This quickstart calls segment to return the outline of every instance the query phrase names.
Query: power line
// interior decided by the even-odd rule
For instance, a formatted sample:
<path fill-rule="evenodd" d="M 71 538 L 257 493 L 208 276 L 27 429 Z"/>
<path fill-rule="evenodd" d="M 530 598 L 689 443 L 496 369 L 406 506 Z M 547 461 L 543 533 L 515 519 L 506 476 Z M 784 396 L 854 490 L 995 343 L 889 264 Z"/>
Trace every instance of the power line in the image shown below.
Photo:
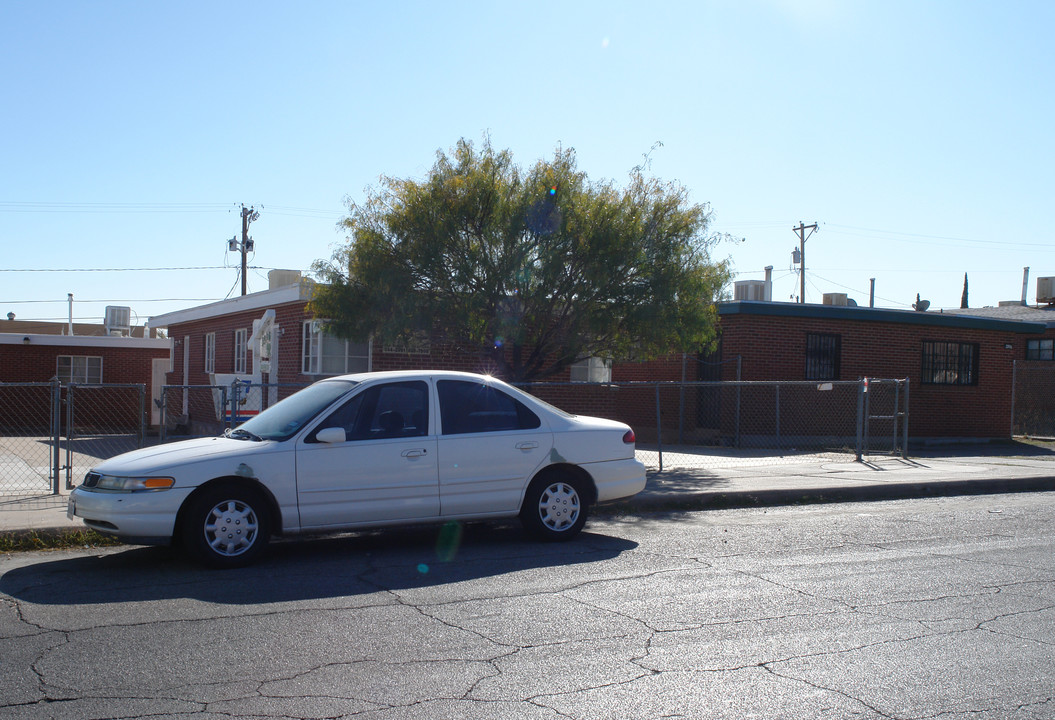
<path fill-rule="evenodd" d="M 234 208 L 228 203 L 77 203 L 0 201 L 0 212 L 13 213 L 98 213 L 121 214 L 163 213 L 203 213 L 230 212 Z M 338 218 L 344 215 L 343 211 L 287 206 L 268 206 L 268 211 L 278 215 L 297 217 L 316 217 L 321 219 Z"/>
<path fill-rule="evenodd" d="M 156 298 L 154 299 L 76 299 L 77 304 L 86 303 L 101 303 L 116 304 L 133 303 L 172 302 L 211 302 L 220 300 L 222 298 Z M 50 303 L 68 305 L 68 297 L 67 299 L 43 300 L 4 300 L 0 299 L 0 305 L 41 304 L 46 304 Z"/>
<path fill-rule="evenodd" d="M 1005 240 L 986 240 L 902 232 L 898 231 L 882 230 L 835 224 L 823 223 L 826 229 L 832 228 L 838 234 L 866 237 L 870 235 L 901 236 L 904 242 L 919 243 L 919 239 L 939 240 L 946 242 L 932 244 L 945 245 L 949 243 L 970 243 L 1008 247 L 1018 246 L 1042 248 L 1049 250 L 1053 249 L 1050 243 L 1009 242 Z M 899 237 L 890 237 L 891 240 L 899 240 Z"/>
<path fill-rule="evenodd" d="M 231 207 L 226 203 L 76 203 L 0 201 L 0 212 L 29 213 L 196 213 L 228 211 Z"/>
<path fill-rule="evenodd" d="M 213 266 L 190 266 L 186 267 L 166 267 L 152 268 L 148 267 L 132 268 L 24 268 L 20 269 L 0 268 L 0 272 L 19 273 L 33 273 L 40 272 L 44 273 L 63 272 L 136 272 L 169 271 L 208 270 L 229 270 L 229 267 Z M 253 266 L 249 269 L 260 270 L 272 270 L 277 268 L 258 266 Z"/>

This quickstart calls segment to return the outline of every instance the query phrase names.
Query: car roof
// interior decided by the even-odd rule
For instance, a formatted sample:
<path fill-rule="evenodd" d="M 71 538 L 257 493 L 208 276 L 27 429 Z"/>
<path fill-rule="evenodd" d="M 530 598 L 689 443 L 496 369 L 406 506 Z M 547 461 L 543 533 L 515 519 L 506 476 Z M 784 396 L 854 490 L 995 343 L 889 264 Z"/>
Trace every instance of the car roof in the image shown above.
<path fill-rule="evenodd" d="M 321 381 L 348 381 L 359 382 L 408 379 L 431 377 L 441 379 L 450 379 L 473 380 L 488 383 L 507 383 L 489 375 L 461 371 L 441 370 L 393 370 L 391 371 L 379 371 L 349 374 L 326 378 Z"/>

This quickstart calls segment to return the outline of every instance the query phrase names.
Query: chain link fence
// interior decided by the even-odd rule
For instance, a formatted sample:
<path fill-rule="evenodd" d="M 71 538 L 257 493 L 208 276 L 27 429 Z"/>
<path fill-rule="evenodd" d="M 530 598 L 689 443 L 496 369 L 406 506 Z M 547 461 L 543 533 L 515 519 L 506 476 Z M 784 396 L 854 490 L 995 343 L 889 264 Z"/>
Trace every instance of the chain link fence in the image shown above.
<path fill-rule="evenodd" d="M 159 435 L 162 442 L 183 438 L 217 436 L 249 419 L 268 407 L 303 388 L 308 384 L 281 384 L 255 385 L 240 381 L 227 385 L 167 386 L 162 387 L 160 402 L 161 416 Z"/>
<path fill-rule="evenodd" d="M 908 437 L 908 381 L 871 379 L 854 382 L 743 382 L 531 383 L 520 388 L 568 412 L 619 420 L 635 429 L 639 458 L 652 470 L 680 468 L 714 468 L 797 462 L 812 455 L 849 460 L 867 455 L 891 453 L 905 455 Z M 161 421 L 156 433 L 148 429 L 148 404 L 144 385 L 62 385 L 55 383 L 0 384 L 0 495 L 58 493 L 63 479 L 67 488 L 101 460 L 155 442 L 219 435 L 307 385 L 299 384 L 259 385 L 237 382 L 227 386 L 165 386 L 158 401 Z"/>
<path fill-rule="evenodd" d="M 858 381 L 828 382 L 751 382 L 747 381 L 639 383 L 529 383 L 520 388 L 566 411 L 618 420 L 631 425 L 637 437 L 638 457 L 651 469 L 661 470 L 674 467 L 724 467 L 736 465 L 785 463 L 816 455 L 849 460 L 877 454 L 906 454 L 908 425 L 908 380 L 865 379 Z"/>
<path fill-rule="evenodd" d="M 1012 419 L 1011 435 L 1040 438 L 1055 438 L 1055 364 L 1050 361 L 1016 361 L 1013 370 Z"/>
<path fill-rule="evenodd" d="M 22 494 L 41 495 L 57 490 L 56 469 L 58 462 L 58 383 L 0 383 L 0 495 L 18 495 Z"/>

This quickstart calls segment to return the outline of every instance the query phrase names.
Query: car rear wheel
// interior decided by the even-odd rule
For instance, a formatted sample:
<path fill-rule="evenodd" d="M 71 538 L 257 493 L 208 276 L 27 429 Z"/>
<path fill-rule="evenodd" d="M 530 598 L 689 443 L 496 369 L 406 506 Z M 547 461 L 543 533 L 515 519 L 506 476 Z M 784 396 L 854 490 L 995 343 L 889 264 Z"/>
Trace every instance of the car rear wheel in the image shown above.
<path fill-rule="evenodd" d="M 526 531 L 537 539 L 545 541 L 563 541 L 572 539 L 580 532 L 585 524 L 588 508 L 581 482 L 563 473 L 549 473 L 534 480 L 530 485 L 525 496 L 520 515 L 521 521 Z"/>
<path fill-rule="evenodd" d="M 270 532 L 270 520 L 266 503 L 260 493 L 252 489 L 231 484 L 223 484 L 208 489 L 194 500 L 185 518 L 182 530 L 183 542 L 189 552 L 199 560 L 210 566 L 223 568 L 243 566 L 255 560 L 264 549 L 268 541 Z"/>

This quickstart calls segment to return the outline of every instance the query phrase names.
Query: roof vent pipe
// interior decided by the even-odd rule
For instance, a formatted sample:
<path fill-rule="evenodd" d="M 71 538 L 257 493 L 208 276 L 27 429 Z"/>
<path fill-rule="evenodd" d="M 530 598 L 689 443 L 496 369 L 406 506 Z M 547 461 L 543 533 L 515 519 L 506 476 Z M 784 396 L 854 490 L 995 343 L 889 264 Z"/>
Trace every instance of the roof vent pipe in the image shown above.
<path fill-rule="evenodd" d="M 1022 288 L 1021 303 L 1023 306 L 1027 306 L 1027 289 L 1029 273 L 1030 268 L 1027 265 L 1024 269 Z"/>
<path fill-rule="evenodd" d="M 68 332 L 70 336 L 74 336 L 73 315 L 73 293 L 68 293 L 69 316 L 68 317 Z"/>
<path fill-rule="evenodd" d="M 875 291 L 875 278 L 870 278 L 870 286 L 869 307 L 874 309 Z"/>

